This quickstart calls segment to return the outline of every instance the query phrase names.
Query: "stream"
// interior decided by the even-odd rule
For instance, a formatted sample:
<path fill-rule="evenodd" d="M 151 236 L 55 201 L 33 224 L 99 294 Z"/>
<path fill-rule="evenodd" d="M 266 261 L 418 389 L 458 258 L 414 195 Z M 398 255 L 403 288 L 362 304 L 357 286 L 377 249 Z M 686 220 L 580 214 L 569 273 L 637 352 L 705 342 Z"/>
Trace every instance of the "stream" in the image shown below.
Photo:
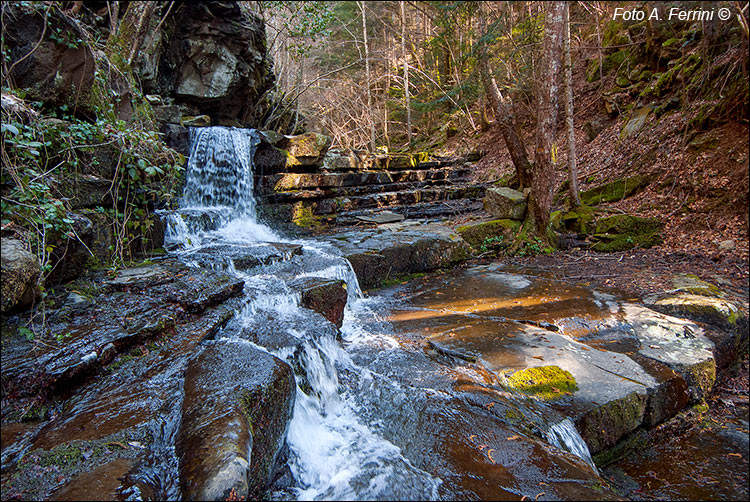
<path fill-rule="evenodd" d="M 521 496 L 532 491 L 543 499 L 544 486 L 560 485 L 556 496 L 577 497 L 590 492 L 595 470 L 586 446 L 570 420 L 541 405 L 501 390 L 493 373 L 480 366 L 448 363 L 394 330 L 388 314 L 399 305 L 394 295 L 364 297 L 350 263 L 324 241 L 286 239 L 258 220 L 253 195 L 253 156 L 259 140 L 254 130 L 212 127 L 191 130 L 191 149 L 180 210 L 168 217 L 167 244 L 184 263 L 229 272 L 245 281 L 246 301 L 233 320 L 217 336 L 256 346 L 304 370 L 303 380 L 297 375 L 296 399 L 287 438 L 289 475 L 273 489 L 272 499 L 425 499 Z M 312 324 L 289 282 L 302 276 L 346 280 L 348 300 L 340 333 Z M 302 247 L 301 251 L 248 273 L 237 269 L 229 257 L 237 248 L 259 255 L 293 245 Z M 237 338 L 238 331 L 268 332 L 275 341 L 264 345 Z M 509 439 L 507 448 L 490 448 L 502 439 Z"/>

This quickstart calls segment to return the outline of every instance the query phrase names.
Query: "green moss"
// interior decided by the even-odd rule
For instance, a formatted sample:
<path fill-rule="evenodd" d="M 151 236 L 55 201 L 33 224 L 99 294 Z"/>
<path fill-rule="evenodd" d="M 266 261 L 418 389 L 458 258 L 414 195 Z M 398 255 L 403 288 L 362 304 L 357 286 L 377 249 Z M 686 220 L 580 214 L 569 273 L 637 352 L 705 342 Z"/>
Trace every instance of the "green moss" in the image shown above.
<path fill-rule="evenodd" d="M 57 446 L 42 456 L 40 463 L 42 466 L 47 467 L 55 466 L 59 468 L 65 468 L 77 464 L 83 460 L 83 456 L 79 447 L 67 443 Z"/>
<path fill-rule="evenodd" d="M 593 232 L 593 222 L 595 214 L 595 210 L 587 205 L 581 205 L 573 210 L 559 216 L 561 228 L 569 232 L 574 232 L 582 234 L 587 234 Z"/>
<path fill-rule="evenodd" d="M 526 394 L 538 397 L 542 399 L 556 399 L 579 389 L 574 378 L 571 373 L 556 366 L 539 366 L 518 371 L 512 374 L 507 380 L 509 386 Z"/>
<path fill-rule="evenodd" d="M 593 245 L 591 249 L 598 252 L 617 252 L 632 249 L 636 247 L 649 248 L 661 244 L 663 240 L 660 233 L 637 235 L 636 236 L 615 234 L 595 234 L 594 237 L 600 240 Z"/>
<path fill-rule="evenodd" d="M 126 354 L 122 355 L 112 362 L 108 367 L 109 370 L 114 371 L 120 368 L 128 362 L 134 359 L 134 355 Z"/>
<path fill-rule="evenodd" d="M 675 44 L 679 42 L 679 39 L 677 38 L 670 38 L 662 43 L 662 47 L 668 48 Z"/>
<path fill-rule="evenodd" d="M 319 227 L 321 224 L 321 218 L 313 214 L 311 206 L 296 205 L 292 207 L 292 222 L 296 225 L 304 228 Z"/>
<path fill-rule="evenodd" d="M 602 39 L 603 46 L 607 47 L 615 45 L 623 45 L 630 42 L 627 32 L 623 23 L 613 20 L 607 23 L 604 29 Z"/>
<path fill-rule="evenodd" d="M 657 218 L 644 218 L 623 214 L 599 219 L 596 224 L 594 237 L 598 242 L 592 246 L 593 250 L 601 252 L 612 252 L 621 251 L 638 247 L 649 248 L 662 242 L 661 232 L 662 224 Z"/>
<path fill-rule="evenodd" d="M 620 441 L 614 446 L 603 451 L 593 456 L 593 460 L 597 467 L 603 468 L 630 455 L 635 452 L 644 450 L 651 444 L 651 440 L 649 434 L 641 428 L 624 439 Z"/>
<path fill-rule="evenodd" d="M 649 178 L 642 175 L 637 175 L 631 177 L 620 179 L 583 191 L 579 194 L 582 204 L 589 206 L 596 205 L 603 202 L 611 202 L 618 201 L 633 195 L 649 184 Z"/>
<path fill-rule="evenodd" d="M 596 224 L 596 233 L 624 234 L 629 234 L 633 235 L 642 234 L 648 234 L 661 231 L 662 225 L 658 219 L 654 218 L 643 218 L 626 214 L 621 214 L 599 219 Z"/>
<path fill-rule="evenodd" d="M 387 277 L 382 280 L 376 288 L 384 288 L 392 286 L 406 283 L 414 279 L 423 277 L 427 274 L 423 272 L 416 272 L 418 273 L 403 274 L 391 277 Z"/>
<path fill-rule="evenodd" d="M 521 223 L 517 221 L 506 219 L 499 219 L 481 223 L 461 226 L 456 228 L 456 232 L 475 250 L 479 250 L 483 245 L 487 246 L 488 239 L 492 239 L 503 238 L 492 242 L 498 244 L 502 247 L 509 245 L 513 237 L 519 230 Z"/>
<path fill-rule="evenodd" d="M 716 367 L 714 359 L 708 359 L 700 363 L 690 366 L 686 368 L 685 379 L 691 394 L 691 401 L 696 402 L 704 399 L 711 390 L 716 378 Z"/>

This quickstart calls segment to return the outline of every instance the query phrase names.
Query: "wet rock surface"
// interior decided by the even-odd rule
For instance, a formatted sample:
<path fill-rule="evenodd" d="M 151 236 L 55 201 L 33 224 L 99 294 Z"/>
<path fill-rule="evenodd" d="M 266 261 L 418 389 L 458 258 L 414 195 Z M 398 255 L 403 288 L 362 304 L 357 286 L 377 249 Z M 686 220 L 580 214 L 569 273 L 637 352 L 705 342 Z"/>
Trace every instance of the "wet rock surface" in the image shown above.
<path fill-rule="evenodd" d="M 319 313 L 339 328 L 343 324 L 344 310 L 347 300 L 347 290 L 346 283 L 342 280 L 332 280 L 323 278 L 309 277 L 305 277 L 293 281 L 290 285 L 293 289 L 299 292 L 301 296 L 301 306 L 312 310 Z"/>
<path fill-rule="evenodd" d="M 295 385 L 291 369 L 286 363 L 241 341 L 222 340 L 211 343 L 187 365 L 182 420 L 176 443 L 177 454 L 180 460 L 182 494 L 186 499 L 222 500 L 234 493 L 236 497 L 257 497 L 263 494 L 268 484 L 286 433 L 293 406 Z"/>
<path fill-rule="evenodd" d="M 169 262 L 122 270 L 112 278 L 103 275 L 69 284 L 69 302 L 51 312 L 52 327 L 58 334 L 73 329 L 72 337 L 60 340 L 47 336 L 35 343 L 20 340 L 18 335 L 3 338 L 3 494 L 28 499 L 45 499 L 51 496 L 76 499 L 87 486 L 86 498 L 106 499 L 141 498 L 177 499 L 180 495 L 178 460 L 174 452 L 175 438 L 179 428 L 183 398 L 183 376 L 188 358 L 197 352 L 202 341 L 213 337 L 241 307 L 242 300 L 236 296 L 238 282 L 224 275 Z M 47 362 L 34 368 L 29 358 L 36 356 Z M 6 378 L 6 360 L 14 364 L 8 375 L 19 378 Z M 43 394 L 18 399 L 34 389 Z M 78 358 L 92 354 L 86 361 Z"/>
<path fill-rule="evenodd" d="M 167 333 L 190 314 L 198 314 L 236 295 L 242 290 L 243 282 L 225 275 L 172 263 L 163 263 L 122 270 L 112 277 L 98 276 L 94 281 L 71 287 L 71 293 L 60 297 L 60 307 L 48 312 L 45 319 L 32 325 L 31 331 L 36 333 L 36 342 L 17 336 L 4 340 L 2 349 L 3 363 L 3 395 L 14 397 L 44 395 L 64 389 L 71 392 L 73 383 L 80 384 L 80 379 L 107 364 L 115 357 L 131 348 Z"/>
<path fill-rule="evenodd" d="M 689 403 L 700 402 L 712 388 L 716 370 L 714 354 L 717 350 L 702 327 L 691 321 L 662 314 L 641 305 L 625 302 L 613 295 L 502 269 L 499 265 L 480 265 L 461 271 L 454 271 L 429 280 L 415 281 L 396 295 L 405 300 L 404 306 L 390 316 L 397 332 L 419 333 L 425 344 L 460 360 L 476 360 L 503 379 L 522 369 L 554 365 L 571 374 L 578 388 L 572 392 L 551 381 L 545 393 L 554 397 L 547 405 L 573 419 L 593 454 L 606 451 L 640 426 L 652 427 L 674 415 Z"/>
<path fill-rule="evenodd" d="M 397 277 L 401 275 L 432 270 L 453 265 L 468 258 L 470 249 L 460 236 L 447 228 L 434 224 L 414 226 L 409 224 L 396 223 L 382 226 L 374 230 L 362 230 L 337 234 L 327 239 L 331 244 L 339 249 L 352 265 L 362 288 L 369 288 L 377 286 L 385 279 Z"/>

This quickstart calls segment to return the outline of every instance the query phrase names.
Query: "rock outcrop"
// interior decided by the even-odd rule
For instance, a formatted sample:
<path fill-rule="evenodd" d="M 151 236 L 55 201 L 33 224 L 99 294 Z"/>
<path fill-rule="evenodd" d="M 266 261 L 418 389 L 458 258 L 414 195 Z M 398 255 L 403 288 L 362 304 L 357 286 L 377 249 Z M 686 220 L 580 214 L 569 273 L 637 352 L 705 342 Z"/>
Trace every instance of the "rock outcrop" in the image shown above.
<path fill-rule="evenodd" d="M 147 37 L 144 45 L 151 48 L 144 52 L 137 66 L 146 93 L 161 95 L 167 105 L 181 105 L 182 115 L 209 115 L 212 124 L 256 126 L 262 113 L 262 96 L 273 84 L 271 65 L 266 53 L 265 27 L 260 19 L 242 10 L 238 2 L 182 2 L 165 18 L 160 30 Z M 167 117 L 166 123 L 174 122 Z M 159 21 L 155 15 L 154 24 Z"/>
<path fill-rule="evenodd" d="M 88 38 L 85 33 L 71 18 L 58 14 L 51 8 L 47 16 L 42 9 L 35 9 L 9 5 L 7 12 L 4 6 L 3 14 L 8 17 L 3 23 L 4 55 L 10 56 L 8 76 L 16 87 L 25 89 L 27 98 L 44 102 L 47 107 L 66 105 L 72 109 L 88 107 L 88 97 L 94 83 L 95 59 L 89 44 L 83 42 Z"/>
<path fill-rule="evenodd" d="M 15 308 L 22 308 L 31 304 L 38 295 L 36 286 L 40 275 L 40 265 L 38 259 L 24 248 L 23 244 L 18 240 L 4 237 L 1 242 L 1 261 L 2 273 L 0 278 L 2 302 L 2 312 L 6 313 Z"/>
<path fill-rule="evenodd" d="M 192 500 L 225 500 L 233 494 L 240 499 L 261 497 L 271 479 L 271 475 L 285 438 L 294 403 L 295 385 L 291 368 L 278 358 L 261 351 L 242 341 L 221 340 L 212 343 L 188 364 L 185 378 L 182 422 L 175 447 L 180 461 L 182 496 Z"/>

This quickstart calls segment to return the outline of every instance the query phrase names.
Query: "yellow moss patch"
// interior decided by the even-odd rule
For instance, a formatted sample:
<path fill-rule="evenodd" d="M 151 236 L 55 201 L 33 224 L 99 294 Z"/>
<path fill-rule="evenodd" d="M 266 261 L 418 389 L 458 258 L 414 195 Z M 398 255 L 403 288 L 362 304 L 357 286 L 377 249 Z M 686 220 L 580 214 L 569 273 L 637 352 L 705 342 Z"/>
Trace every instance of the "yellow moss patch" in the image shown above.
<path fill-rule="evenodd" d="M 526 394 L 532 395 L 544 399 L 555 399 L 578 390 L 577 383 L 571 373 L 556 366 L 539 366 L 518 371 L 512 374 L 508 379 L 509 386 Z"/>

